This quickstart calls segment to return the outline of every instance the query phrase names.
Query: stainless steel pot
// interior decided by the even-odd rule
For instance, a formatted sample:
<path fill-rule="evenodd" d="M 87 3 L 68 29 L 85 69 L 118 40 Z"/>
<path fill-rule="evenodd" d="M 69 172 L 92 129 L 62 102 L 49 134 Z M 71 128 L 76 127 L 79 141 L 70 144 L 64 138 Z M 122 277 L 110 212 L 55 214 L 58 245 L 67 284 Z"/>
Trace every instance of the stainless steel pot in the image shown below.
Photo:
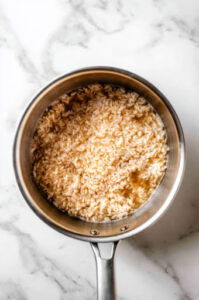
<path fill-rule="evenodd" d="M 56 80 L 43 89 L 32 101 L 25 112 L 18 127 L 14 143 L 14 149 L 13 153 L 15 174 L 20 189 L 26 201 L 36 214 L 45 222 L 53 228 L 66 235 L 81 240 L 90 242 L 95 255 L 97 266 L 98 292 L 98 300 L 114 299 L 113 276 L 113 260 L 117 244 L 119 240 L 135 235 L 151 225 L 165 212 L 176 194 L 182 178 L 185 160 L 184 138 L 181 126 L 178 118 L 174 110 L 171 105 L 158 89 L 148 82 L 135 74 L 119 69 L 107 67 L 94 67 L 78 70 L 66 75 Z M 170 148 L 168 166 L 166 173 L 160 185 L 150 200 L 132 215 L 125 219 L 108 223 L 97 223 L 87 222 L 73 218 L 59 211 L 42 196 L 34 182 L 31 173 L 30 150 L 30 143 L 38 120 L 46 108 L 55 98 L 64 93 L 72 90 L 80 86 L 94 82 L 100 82 L 120 85 L 134 90 L 145 97 L 153 106 L 161 117 L 165 126 L 168 137 L 168 144 Z"/>

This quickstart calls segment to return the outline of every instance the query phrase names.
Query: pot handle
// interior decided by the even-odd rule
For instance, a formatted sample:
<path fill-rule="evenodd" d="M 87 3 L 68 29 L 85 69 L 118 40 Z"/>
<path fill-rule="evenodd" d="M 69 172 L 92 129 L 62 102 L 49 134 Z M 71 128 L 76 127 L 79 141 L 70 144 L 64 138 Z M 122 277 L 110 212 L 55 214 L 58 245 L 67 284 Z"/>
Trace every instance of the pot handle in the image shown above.
<path fill-rule="evenodd" d="M 97 299 L 100 300 L 113 300 L 115 299 L 114 278 L 114 260 L 115 252 L 118 242 L 113 242 L 109 243 L 91 243 L 91 246 L 93 250 L 95 256 L 97 271 Z"/>

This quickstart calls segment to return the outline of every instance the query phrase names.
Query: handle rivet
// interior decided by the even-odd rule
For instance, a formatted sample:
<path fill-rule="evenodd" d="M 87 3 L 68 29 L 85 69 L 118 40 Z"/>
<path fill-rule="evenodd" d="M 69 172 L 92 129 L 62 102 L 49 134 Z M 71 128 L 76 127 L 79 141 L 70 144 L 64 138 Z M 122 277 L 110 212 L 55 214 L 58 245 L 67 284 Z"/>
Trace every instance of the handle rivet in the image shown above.
<path fill-rule="evenodd" d="M 126 225 L 122 227 L 119 229 L 122 231 L 125 231 L 126 230 L 130 227 Z"/>
<path fill-rule="evenodd" d="M 98 233 L 96 230 L 92 230 L 89 232 L 93 235 L 99 235 L 99 231 Z"/>

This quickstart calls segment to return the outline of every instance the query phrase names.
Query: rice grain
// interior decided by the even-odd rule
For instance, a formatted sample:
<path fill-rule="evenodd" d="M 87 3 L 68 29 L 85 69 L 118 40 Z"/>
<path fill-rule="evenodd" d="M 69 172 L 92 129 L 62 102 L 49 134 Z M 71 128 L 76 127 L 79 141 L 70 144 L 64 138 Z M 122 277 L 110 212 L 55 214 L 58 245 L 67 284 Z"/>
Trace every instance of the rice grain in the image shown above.
<path fill-rule="evenodd" d="M 114 87 L 110 85 L 93 84 L 78 89 L 68 94 L 64 94 L 51 104 L 40 119 L 33 138 L 31 150 L 33 173 L 34 179 L 50 200 L 55 206 L 73 216 L 92 222 L 103 222 L 122 218 L 131 214 L 139 207 L 148 200 L 161 180 L 166 170 L 168 147 L 166 141 L 166 134 L 162 121 L 153 108 L 144 98 L 132 91 L 128 91 L 120 87 Z"/>

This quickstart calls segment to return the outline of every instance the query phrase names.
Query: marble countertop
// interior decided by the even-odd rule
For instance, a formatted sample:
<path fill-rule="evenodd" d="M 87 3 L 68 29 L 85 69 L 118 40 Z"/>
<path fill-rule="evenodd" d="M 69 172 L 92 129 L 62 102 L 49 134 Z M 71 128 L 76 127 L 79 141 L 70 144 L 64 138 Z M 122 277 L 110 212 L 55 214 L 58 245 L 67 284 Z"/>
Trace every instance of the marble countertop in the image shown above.
<path fill-rule="evenodd" d="M 117 251 L 116 261 L 117 291 L 118 299 L 127 300 L 199 300 L 199 120 L 199 2 L 194 0 L 177 0 L 173 1 L 159 0 L 111 0 L 56 0 L 14 1 L 0 0 L 0 42 L 1 114 L 0 121 L 1 147 L 0 164 L 1 168 L 0 191 L 0 299 L 26 300 L 46 299 L 50 300 L 73 299 L 95 299 L 96 293 L 95 265 L 93 253 L 89 244 L 69 238 L 54 231 L 36 217 L 26 204 L 17 188 L 12 167 L 12 146 L 17 124 L 25 108 L 37 92 L 56 77 L 81 67 L 96 65 L 104 65 L 120 67 L 134 72 L 152 82 L 168 97 L 180 117 L 185 134 L 187 149 L 187 162 L 184 180 L 176 199 L 166 214 L 154 226 L 132 238 L 121 242 Z"/>

